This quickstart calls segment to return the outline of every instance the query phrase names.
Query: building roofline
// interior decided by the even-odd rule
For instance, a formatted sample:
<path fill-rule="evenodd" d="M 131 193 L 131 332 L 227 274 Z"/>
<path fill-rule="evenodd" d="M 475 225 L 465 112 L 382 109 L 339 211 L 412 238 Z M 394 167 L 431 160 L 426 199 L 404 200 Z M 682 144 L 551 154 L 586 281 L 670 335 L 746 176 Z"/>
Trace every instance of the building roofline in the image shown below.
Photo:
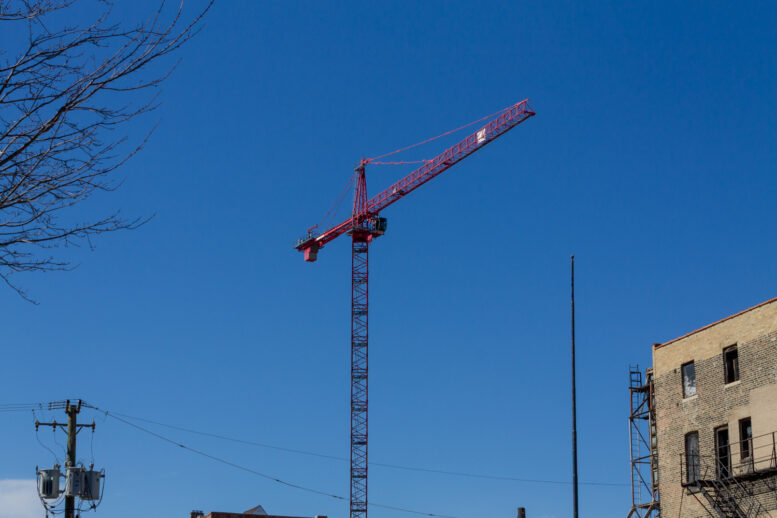
<path fill-rule="evenodd" d="M 654 350 L 658 349 L 665 346 L 681 340 L 726 321 L 771 303 L 777 301 L 777 297 L 775 297 L 739 312 L 697 329 L 679 337 L 663 343 L 658 343 L 653 345 Z"/>

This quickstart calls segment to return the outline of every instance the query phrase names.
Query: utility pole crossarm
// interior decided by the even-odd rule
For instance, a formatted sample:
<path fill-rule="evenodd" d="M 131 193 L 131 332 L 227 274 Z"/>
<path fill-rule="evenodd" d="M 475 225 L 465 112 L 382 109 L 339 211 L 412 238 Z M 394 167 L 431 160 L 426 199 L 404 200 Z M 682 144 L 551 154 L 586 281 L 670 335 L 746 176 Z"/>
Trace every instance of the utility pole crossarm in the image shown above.
<path fill-rule="evenodd" d="M 54 428 L 60 427 L 64 430 L 67 430 L 68 424 L 66 423 L 59 423 L 55 421 L 48 423 L 40 422 L 36 420 L 35 422 L 36 430 L 41 426 L 50 426 Z M 90 428 L 94 430 L 96 426 L 94 421 L 90 424 L 75 424 L 76 428 L 79 432 L 83 428 Z"/>
<path fill-rule="evenodd" d="M 49 403 L 48 408 L 49 410 L 60 409 L 65 410 L 69 417 L 71 413 L 79 413 L 81 408 L 84 403 L 82 400 L 75 400 L 72 405 L 70 400 Z M 94 419 L 91 424 L 64 423 L 58 423 L 56 419 L 51 422 L 41 422 L 36 419 L 34 423 L 37 431 L 41 426 L 50 426 L 55 429 L 59 427 L 66 431 L 71 424 L 72 424 L 77 431 L 83 428 L 90 428 L 94 430 L 96 425 L 95 425 Z"/>
<path fill-rule="evenodd" d="M 505 110 L 498 116 L 481 128 L 433 159 L 429 160 L 422 166 L 380 193 L 367 200 L 362 213 L 356 214 L 317 236 L 311 235 L 299 241 L 295 247 L 298 251 L 305 252 L 305 260 L 310 262 L 315 261 L 317 252 L 324 245 L 351 230 L 353 227 L 378 214 L 384 209 L 448 169 L 529 118 L 536 114 L 529 104 L 529 100 L 525 99 Z M 360 163 L 357 171 L 371 162 L 368 158 Z"/>

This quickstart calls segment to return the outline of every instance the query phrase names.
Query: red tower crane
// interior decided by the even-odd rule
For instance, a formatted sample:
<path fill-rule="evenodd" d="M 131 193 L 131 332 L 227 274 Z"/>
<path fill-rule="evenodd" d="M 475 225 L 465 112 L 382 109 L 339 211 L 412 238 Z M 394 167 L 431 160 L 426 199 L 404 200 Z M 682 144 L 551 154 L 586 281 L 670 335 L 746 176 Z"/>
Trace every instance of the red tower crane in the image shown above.
<path fill-rule="evenodd" d="M 502 135 L 535 114 L 527 99 L 507 108 L 488 118 L 492 119 L 483 127 L 431 160 L 424 161 L 422 166 L 380 193 L 368 199 L 366 187 L 365 166 L 376 159 L 362 159 L 355 171 L 355 189 L 353 209 L 351 217 L 318 235 L 313 234 L 311 229 L 306 237 L 298 241 L 296 249 L 304 253 L 305 261 L 314 262 L 321 247 L 343 234 L 350 234 L 352 242 L 351 410 L 350 499 L 350 518 L 367 518 L 368 425 L 368 252 L 371 241 L 385 233 L 387 220 L 379 215 L 381 211 Z"/>

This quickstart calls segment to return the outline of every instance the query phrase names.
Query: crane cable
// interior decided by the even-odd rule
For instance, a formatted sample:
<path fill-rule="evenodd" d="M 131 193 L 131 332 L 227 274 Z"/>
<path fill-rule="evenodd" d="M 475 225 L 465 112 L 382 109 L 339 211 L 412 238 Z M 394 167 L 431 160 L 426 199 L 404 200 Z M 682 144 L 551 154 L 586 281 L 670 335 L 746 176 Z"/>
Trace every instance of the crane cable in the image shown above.
<path fill-rule="evenodd" d="M 396 165 L 419 164 L 424 164 L 430 161 L 429 159 L 421 159 L 423 160 L 403 161 L 370 161 L 369 163 L 373 165 Z"/>
<path fill-rule="evenodd" d="M 365 162 L 374 165 L 394 165 L 425 164 L 429 162 L 428 159 L 404 161 L 381 161 L 380 159 L 417 147 L 462 130 L 473 125 L 488 119 L 493 118 L 513 108 L 516 105 L 511 105 L 494 113 L 490 114 L 464 125 L 436 136 L 403 148 L 371 158 L 366 159 Z M 339 208 L 343 201 L 346 193 L 353 183 L 354 178 L 352 177 L 343 190 L 341 194 L 318 225 L 314 226 L 310 230 L 323 227 L 331 213 L 333 218 Z"/>
<path fill-rule="evenodd" d="M 335 202 L 326 214 L 319 224 L 312 228 L 318 227 L 323 228 L 326 222 L 330 215 L 334 217 L 339 209 L 340 206 L 344 200 L 349 188 L 353 185 L 354 181 L 354 176 L 352 175 L 350 179 Z"/>
<path fill-rule="evenodd" d="M 464 125 L 436 136 L 417 143 L 376 157 L 367 159 L 367 162 L 379 165 L 397 165 L 405 163 L 420 163 L 425 162 L 428 160 L 407 162 L 375 162 L 381 159 L 419 146 L 433 141 L 464 129 L 487 119 L 493 118 L 514 107 L 515 103 L 492 114 L 488 115 Z"/>

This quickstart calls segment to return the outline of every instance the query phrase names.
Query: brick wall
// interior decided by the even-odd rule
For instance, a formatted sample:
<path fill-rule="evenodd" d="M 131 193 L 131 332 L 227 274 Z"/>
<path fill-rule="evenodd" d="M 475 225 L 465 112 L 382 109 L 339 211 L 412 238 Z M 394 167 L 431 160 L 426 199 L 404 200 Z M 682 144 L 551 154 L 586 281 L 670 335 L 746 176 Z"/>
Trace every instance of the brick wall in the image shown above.
<path fill-rule="evenodd" d="M 737 317 L 726 322 L 725 337 L 711 328 L 691 336 L 654 349 L 654 364 L 662 365 L 661 374 L 655 377 L 655 390 L 660 499 L 662 518 L 692 518 L 709 515 L 681 485 L 681 459 L 684 454 L 686 433 L 698 431 L 700 454 L 712 456 L 715 448 L 714 429 L 727 424 L 731 446 L 732 463 L 738 464 L 739 454 L 739 419 L 751 417 L 754 438 L 777 430 L 777 331 L 773 331 L 777 318 L 777 304 L 769 304 L 766 314 L 762 313 L 758 317 L 766 323 L 759 336 L 753 337 L 753 329 L 748 320 Z M 740 380 L 726 385 L 724 379 L 723 348 L 734 344 L 738 346 Z M 777 492 L 768 489 L 777 487 L 777 477 L 754 483 L 763 507 L 768 510 L 777 510 Z M 684 399 L 682 392 L 681 365 L 690 360 L 695 362 L 697 395 Z M 757 443 L 753 446 L 760 451 L 767 446 Z M 742 333 L 737 333 L 738 323 L 742 325 Z M 746 337 L 747 341 L 738 341 L 737 336 Z"/>

